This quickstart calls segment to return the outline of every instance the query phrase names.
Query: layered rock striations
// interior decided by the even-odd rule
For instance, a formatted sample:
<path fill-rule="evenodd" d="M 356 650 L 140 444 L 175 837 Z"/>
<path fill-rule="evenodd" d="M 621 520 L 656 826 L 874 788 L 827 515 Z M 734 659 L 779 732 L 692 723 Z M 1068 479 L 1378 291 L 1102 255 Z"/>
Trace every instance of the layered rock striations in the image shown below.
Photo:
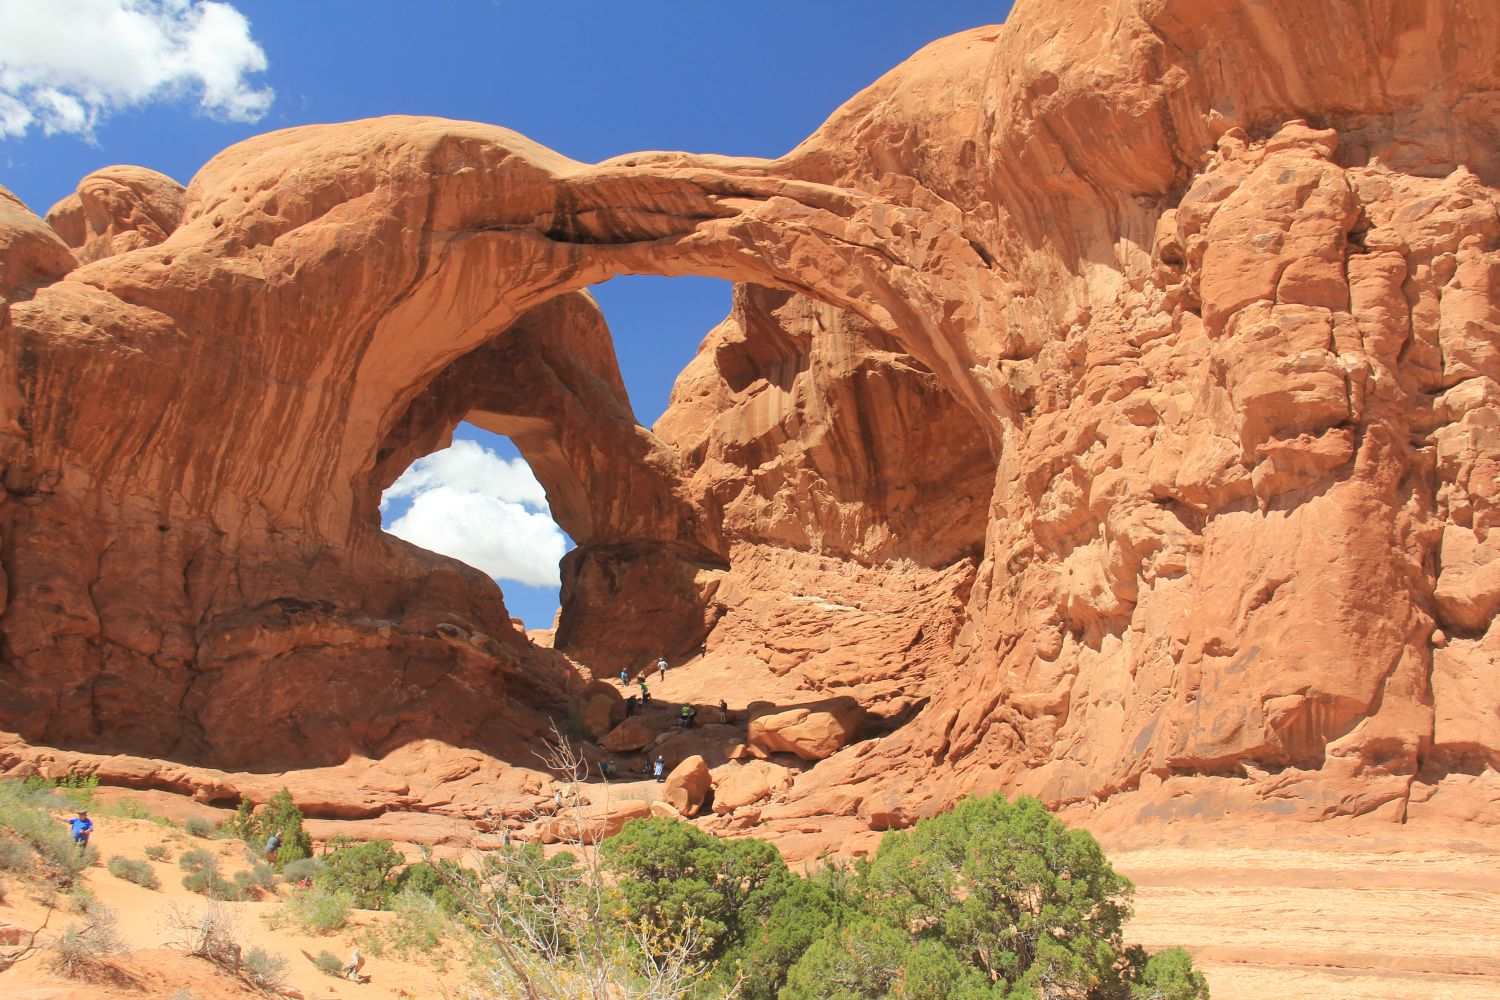
<path fill-rule="evenodd" d="M 1500 535 L 1493 535 L 1500 414 L 1500 12 L 1481 0 L 1422 5 L 1225 0 L 1021 4 L 1007 23 L 936 42 L 854 99 L 799 148 L 774 161 L 651 152 L 580 165 L 496 127 L 402 117 L 273 133 L 228 149 L 193 178 L 174 222 L 171 187 L 103 170 L 43 221 L 1 197 L 0 425 L 3 725 L 31 743 L 250 767 L 385 752 L 431 735 L 502 758 L 599 676 L 667 647 L 725 667 L 753 658 L 812 696 L 855 696 L 873 722 L 756 808 L 768 829 L 805 829 L 808 816 L 846 815 L 813 838 L 902 825 L 975 789 L 1033 790 L 1059 806 L 1136 793 L 1140 815 L 1251 809 L 1308 817 L 1443 809 L 1495 820 L 1500 749 Z M 580 547 L 569 558 L 556 652 L 531 647 L 481 575 L 379 533 L 378 491 L 466 417 L 516 439 Z M 732 315 L 708 335 L 654 432 L 635 426 L 598 313 L 578 290 L 618 273 L 708 274 L 738 281 Z"/>

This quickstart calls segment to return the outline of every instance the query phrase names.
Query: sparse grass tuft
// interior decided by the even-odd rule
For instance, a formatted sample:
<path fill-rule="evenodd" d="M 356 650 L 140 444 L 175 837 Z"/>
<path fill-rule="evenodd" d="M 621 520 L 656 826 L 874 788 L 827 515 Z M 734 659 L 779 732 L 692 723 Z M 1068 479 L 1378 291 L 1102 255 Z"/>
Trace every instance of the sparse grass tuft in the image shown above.
<path fill-rule="evenodd" d="M 154 861 L 165 861 L 169 859 L 170 855 L 169 849 L 165 843 L 148 845 L 144 850 L 144 852 L 147 858 Z"/>
<path fill-rule="evenodd" d="M 160 889 L 161 883 L 150 864 L 143 860 L 130 859 L 120 856 L 114 856 L 108 861 L 107 868 L 110 874 L 149 889 Z"/>
<path fill-rule="evenodd" d="M 183 827 L 188 834 L 197 838 L 206 839 L 213 836 L 215 828 L 211 822 L 202 816 L 191 816 L 184 822 Z"/>
<path fill-rule="evenodd" d="M 271 916 L 267 923 L 278 920 L 284 923 L 290 923 L 309 933 L 331 933 L 347 926 L 353 903 L 351 895 L 344 891 L 332 891 L 315 887 L 293 893 L 278 913 Z"/>
<path fill-rule="evenodd" d="M 326 867 L 320 858 L 304 858 L 289 862 L 283 866 L 281 875 L 286 882 L 294 884 L 303 879 L 313 879 Z"/>
<path fill-rule="evenodd" d="M 89 977 L 103 960 L 122 953 L 126 950 L 119 936 L 116 915 L 110 908 L 91 901 L 86 906 L 82 921 L 69 926 L 52 945 L 53 956 L 48 965 L 54 972 L 67 978 L 79 979 Z"/>
<path fill-rule="evenodd" d="M 344 962 L 332 953 L 326 950 L 322 950 L 313 958 L 313 963 L 322 973 L 335 978 L 340 978 L 344 967 Z"/>
<path fill-rule="evenodd" d="M 281 993 L 286 987 L 286 976 L 287 960 L 283 957 L 271 954 L 256 946 L 245 953 L 241 966 L 241 973 L 251 984 L 268 993 Z"/>

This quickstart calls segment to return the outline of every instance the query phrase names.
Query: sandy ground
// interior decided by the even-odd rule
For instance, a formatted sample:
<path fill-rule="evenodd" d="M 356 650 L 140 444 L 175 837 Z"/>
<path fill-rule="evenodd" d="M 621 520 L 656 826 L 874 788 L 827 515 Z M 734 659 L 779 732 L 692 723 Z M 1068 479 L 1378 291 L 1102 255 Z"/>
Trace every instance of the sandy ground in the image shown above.
<path fill-rule="evenodd" d="M 184 987 L 200 1000 L 261 996 L 209 964 L 169 948 L 168 911 L 174 906 L 202 909 L 207 901 L 181 888 L 183 873 L 175 860 L 186 849 L 205 848 L 219 855 L 225 876 L 250 865 L 244 845 L 237 841 L 206 841 L 146 820 L 119 819 L 95 813 L 94 843 L 102 862 L 85 873 L 84 884 L 99 901 L 117 911 L 120 931 L 132 953 L 110 963 L 115 969 L 93 983 L 75 983 L 58 977 L 45 969 L 46 955 L 31 959 L 0 976 L 0 996 L 8 1000 L 103 1000 L 109 998 L 169 997 Z M 467 976 L 459 961 L 449 961 L 446 971 L 389 956 L 380 959 L 366 954 L 365 972 L 371 982 L 359 985 L 334 979 L 319 972 L 301 952 L 315 955 L 324 949 L 346 959 L 359 931 L 391 915 L 357 911 L 349 928 L 326 936 L 311 936 L 289 927 L 271 931 L 261 918 L 281 906 L 279 896 L 253 902 L 222 904 L 237 915 L 238 939 L 246 952 L 257 946 L 288 959 L 288 984 L 309 1000 L 361 997 L 370 1000 L 441 996 L 460 995 Z M 168 861 L 151 862 L 163 886 L 151 891 L 108 874 L 102 863 L 114 855 L 143 860 L 146 846 L 163 843 L 172 851 Z M 44 913 L 35 891 L 6 876 L 6 900 L 0 903 L 0 922 L 35 928 Z M 47 932 L 65 929 L 77 917 L 59 910 L 51 919 Z"/>
<path fill-rule="evenodd" d="M 1102 840 L 1115 866 L 1137 884 L 1136 914 L 1129 935 L 1152 949 L 1177 943 L 1189 949 L 1209 978 L 1214 1000 L 1305 998 L 1312 1000 L 1475 1000 L 1500 997 L 1500 845 L 1400 826 L 1333 823 L 1250 829 L 1240 827 L 1146 828 Z M 1148 844 L 1167 835 L 1173 843 Z"/>

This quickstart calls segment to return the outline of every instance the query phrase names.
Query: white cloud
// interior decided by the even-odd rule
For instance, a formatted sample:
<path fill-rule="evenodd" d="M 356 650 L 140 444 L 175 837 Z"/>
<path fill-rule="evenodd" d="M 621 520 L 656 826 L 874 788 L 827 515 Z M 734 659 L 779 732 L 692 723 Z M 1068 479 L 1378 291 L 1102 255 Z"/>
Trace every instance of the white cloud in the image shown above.
<path fill-rule="evenodd" d="M 566 549 L 566 538 L 551 517 L 544 491 L 527 464 L 520 459 L 506 460 L 474 441 L 458 440 L 449 447 L 418 460 L 382 495 L 381 510 L 386 511 L 394 501 L 410 499 L 410 507 L 385 530 L 418 546 L 459 559 L 499 580 L 508 580 L 535 586 L 559 586 L 558 564 Z"/>
<path fill-rule="evenodd" d="M 0 136 L 21 135 L 36 126 L 48 135 L 63 132 L 89 136 L 96 125 L 117 109 L 196 94 L 200 110 L 214 118 L 257 122 L 275 98 L 273 89 L 253 86 L 245 77 L 267 69 L 265 53 L 251 36 L 249 22 L 236 8 L 216 0 L 0 0 Z"/>

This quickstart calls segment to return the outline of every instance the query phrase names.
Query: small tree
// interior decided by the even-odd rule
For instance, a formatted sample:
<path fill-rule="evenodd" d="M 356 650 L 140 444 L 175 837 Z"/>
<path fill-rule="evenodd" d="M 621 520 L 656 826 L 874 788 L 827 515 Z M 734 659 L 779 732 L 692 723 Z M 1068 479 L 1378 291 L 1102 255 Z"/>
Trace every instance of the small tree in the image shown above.
<path fill-rule="evenodd" d="M 281 839 L 274 866 L 279 873 L 287 863 L 310 857 L 312 853 L 312 840 L 303 827 L 303 815 L 294 802 L 288 789 L 283 786 L 258 813 L 248 798 L 243 798 L 229 825 L 251 850 L 260 856 L 272 834 L 279 834 Z"/>
<path fill-rule="evenodd" d="M 567 828 L 569 850 L 549 856 L 534 844 L 516 845 L 482 856 L 474 878 L 456 876 L 447 865 L 433 868 L 463 905 L 465 919 L 473 926 L 493 961 L 481 976 L 486 996 L 516 1000 L 702 1000 L 734 996 L 736 985 L 712 991 L 707 984 L 710 969 L 696 957 L 703 953 L 699 921 L 691 916 L 681 925 L 669 927 L 621 920 L 619 901 L 585 823 Z M 544 762 L 560 780 L 576 783 L 587 778 L 588 764 L 555 728 Z"/>
<path fill-rule="evenodd" d="M 331 891 L 345 891 L 349 893 L 356 907 L 375 910 L 384 909 L 392 890 L 393 876 L 404 860 L 388 840 L 378 840 L 361 843 L 341 838 L 334 842 L 324 857 L 325 867 L 313 878 L 316 884 Z"/>

